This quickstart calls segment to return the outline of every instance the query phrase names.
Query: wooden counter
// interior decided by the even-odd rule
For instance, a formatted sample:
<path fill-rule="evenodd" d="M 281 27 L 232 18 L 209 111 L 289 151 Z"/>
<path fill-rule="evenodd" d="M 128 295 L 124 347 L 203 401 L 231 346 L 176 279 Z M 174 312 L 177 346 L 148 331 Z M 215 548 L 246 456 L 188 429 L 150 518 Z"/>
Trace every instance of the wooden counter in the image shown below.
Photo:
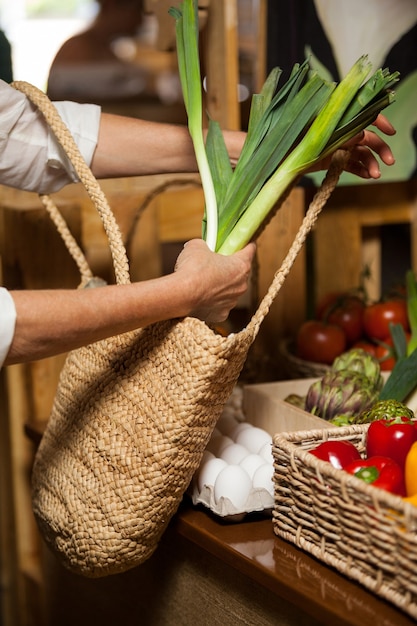
<path fill-rule="evenodd" d="M 105 626 L 142 624 L 146 626 L 187 626 L 191 624 L 234 626 L 241 624 L 271 626 L 317 626 L 410 626 L 416 622 L 392 606 L 286 542 L 274 536 L 270 519 L 260 517 L 237 524 L 223 523 L 206 512 L 192 508 L 186 503 L 173 520 L 154 556 L 144 564 L 121 575 L 95 580 L 79 578 L 63 570 L 50 554 L 46 554 L 48 626 L 82 626 L 96 623 Z"/>

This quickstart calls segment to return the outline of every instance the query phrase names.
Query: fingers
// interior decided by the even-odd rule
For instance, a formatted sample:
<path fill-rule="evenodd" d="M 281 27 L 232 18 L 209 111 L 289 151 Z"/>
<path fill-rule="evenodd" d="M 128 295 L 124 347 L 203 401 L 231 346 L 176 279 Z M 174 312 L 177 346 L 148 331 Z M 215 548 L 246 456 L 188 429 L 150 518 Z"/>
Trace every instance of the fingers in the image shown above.
<path fill-rule="evenodd" d="M 392 136 L 392 135 L 396 134 L 396 130 L 391 123 L 383 114 L 379 114 L 373 124 L 376 127 L 382 132 L 385 134 Z"/>
<path fill-rule="evenodd" d="M 395 161 L 394 156 L 388 144 L 377 134 L 371 131 L 366 130 L 364 133 L 364 137 L 362 141 L 362 145 L 368 147 L 368 153 L 370 149 L 371 150 L 378 155 L 383 162 L 387 165 L 392 165 Z"/>
<path fill-rule="evenodd" d="M 382 137 L 373 131 L 366 130 L 357 135 L 346 143 L 346 147 L 351 147 L 351 157 L 345 170 L 362 178 L 369 178 L 378 179 L 381 175 L 380 167 L 376 156 L 378 156 L 384 164 L 389 166 L 395 164 L 395 159 L 390 147 Z M 387 131 L 394 130 L 391 124 L 382 116 L 378 116 L 380 119 L 376 126 L 386 128 Z"/>

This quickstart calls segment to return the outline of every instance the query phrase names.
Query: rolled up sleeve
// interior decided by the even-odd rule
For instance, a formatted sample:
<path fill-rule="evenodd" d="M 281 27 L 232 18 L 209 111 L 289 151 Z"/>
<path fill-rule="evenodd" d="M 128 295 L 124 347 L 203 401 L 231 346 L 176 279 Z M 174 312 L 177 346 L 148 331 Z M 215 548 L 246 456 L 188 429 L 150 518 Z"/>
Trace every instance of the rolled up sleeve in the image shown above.
<path fill-rule="evenodd" d="M 25 96 L 0 80 L 0 183 L 13 187 L 39 193 L 51 193 L 59 190 L 65 185 L 79 180 L 73 166 L 45 121 L 42 114 Z M 101 110 L 99 106 L 69 102 L 54 103 L 64 122 L 69 129 L 85 161 L 90 165 L 98 139 Z"/>

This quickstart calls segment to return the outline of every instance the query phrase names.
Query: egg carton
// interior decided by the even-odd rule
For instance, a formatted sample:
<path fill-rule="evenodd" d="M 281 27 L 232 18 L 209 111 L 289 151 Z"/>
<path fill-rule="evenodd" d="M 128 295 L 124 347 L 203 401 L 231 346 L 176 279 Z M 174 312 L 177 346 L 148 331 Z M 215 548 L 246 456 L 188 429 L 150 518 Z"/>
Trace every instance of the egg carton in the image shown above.
<path fill-rule="evenodd" d="M 238 522 L 243 520 L 249 514 L 255 512 L 262 512 L 266 515 L 271 516 L 274 503 L 274 499 L 268 490 L 261 488 L 253 488 L 250 492 L 247 500 L 243 507 L 238 508 L 232 503 L 230 499 L 222 496 L 216 501 L 214 494 L 214 486 L 206 485 L 200 491 L 196 485 L 193 485 L 190 494 L 194 506 L 203 505 L 216 515 L 223 518 L 228 521 Z"/>
<path fill-rule="evenodd" d="M 241 387 L 236 387 L 224 409 L 204 454 L 200 466 L 192 480 L 188 493 L 194 505 L 203 505 L 216 515 L 231 521 L 241 521 L 248 513 L 261 512 L 271 516 L 274 502 L 273 493 L 273 472 L 272 437 L 264 430 L 256 427 L 246 421 L 242 408 L 243 393 Z"/>

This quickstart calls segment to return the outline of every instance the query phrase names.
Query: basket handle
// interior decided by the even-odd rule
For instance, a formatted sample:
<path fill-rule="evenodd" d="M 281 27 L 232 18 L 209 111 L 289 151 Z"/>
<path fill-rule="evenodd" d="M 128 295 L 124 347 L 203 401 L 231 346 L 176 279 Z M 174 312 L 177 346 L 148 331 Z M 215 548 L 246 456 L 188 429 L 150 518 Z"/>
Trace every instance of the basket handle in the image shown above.
<path fill-rule="evenodd" d="M 119 284 L 130 284 L 129 265 L 126 250 L 124 246 L 121 233 L 115 218 L 106 198 L 97 181 L 81 154 L 69 130 L 62 120 L 55 106 L 43 92 L 34 86 L 24 81 L 14 81 L 12 86 L 23 93 L 37 106 L 72 163 L 77 174 L 99 214 L 108 238 L 113 262 L 116 281 Z M 43 195 L 42 200 L 45 204 L 46 199 Z"/>

